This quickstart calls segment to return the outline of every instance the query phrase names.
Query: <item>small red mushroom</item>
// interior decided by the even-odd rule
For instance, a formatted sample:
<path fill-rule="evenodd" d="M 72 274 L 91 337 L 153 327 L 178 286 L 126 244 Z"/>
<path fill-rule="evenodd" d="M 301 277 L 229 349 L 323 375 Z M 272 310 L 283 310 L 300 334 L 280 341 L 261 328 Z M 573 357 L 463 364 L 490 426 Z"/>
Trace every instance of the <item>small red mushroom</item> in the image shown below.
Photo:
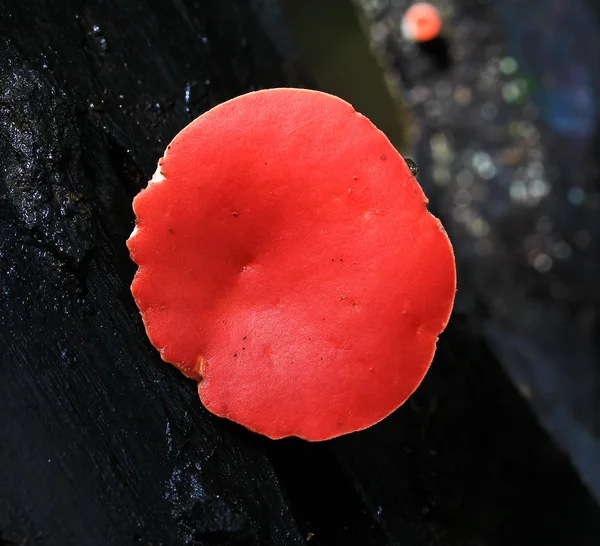
<path fill-rule="evenodd" d="M 401 27 L 403 35 L 409 40 L 416 42 L 425 42 L 430 41 L 438 37 L 440 33 L 442 25 L 442 19 L 440 14 L 436 7 L 427 2 L 419 2 L 412 5 L 405 13 L 402 20 Z"/>
<path fill-rule="evenodd" d="M 166 360 L 198 383 L 199 395 L 207 410 L 274 439 L 293 435 L 316 442 L 370 427 L 398 408 L 419 385 L 432 361 L 438 336 L 449 321 L 456 285 L 454 255 L 443 226 L 426 209 L 427 200 L 409 167 L 380 130 L 343 100 L 324 93 L 299 89 L 273 89 L 246 94 L 220 105 L 194 120 L 172 140 L 150 184 L 133 201 L 138 223 L 128 242 L 131 257 L 139 266 L 131 288 L 150 340 Z"/>

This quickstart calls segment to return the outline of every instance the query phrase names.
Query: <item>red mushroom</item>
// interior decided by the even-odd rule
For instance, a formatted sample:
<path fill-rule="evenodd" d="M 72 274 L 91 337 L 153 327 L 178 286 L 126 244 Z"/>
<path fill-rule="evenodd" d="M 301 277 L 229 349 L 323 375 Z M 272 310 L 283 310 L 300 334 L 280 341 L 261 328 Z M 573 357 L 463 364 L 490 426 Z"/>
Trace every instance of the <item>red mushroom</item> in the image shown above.
<path fill-rule="evenodd" d="M 436 7 L 427 2 L 419 2 L 412 5 L 405 13 L 402 19 L 401 28 L 404 37 L 411 41 L 418 42 L 428 42 L 438 37 L 440 33 L 442 25 L 442 19 L 440 14 Z"/>
<path fill-rule="evenodd" d="M 208 410 L 273 439 L 295 435 L 310 440 L 322 440 L 367 428 L 396 410 L 420 384 L 432 360 L 438 336 L 448 322 L 455 294 L 455 265 L 451 244 L 439 221 L 426 210 L 427 200 L 405 161 L 376 126 L 341 99 L 319 92 L 297 89 L 274 89 L 247 94 L 220 105 L 196 119 L 172 140 L 151 183 L 133 201 L 138 224 L 127 243 L 132 257 L 139 267 L 131 288 L 151 341 L 164 359 L 198 382 L 199 397 Z"/>

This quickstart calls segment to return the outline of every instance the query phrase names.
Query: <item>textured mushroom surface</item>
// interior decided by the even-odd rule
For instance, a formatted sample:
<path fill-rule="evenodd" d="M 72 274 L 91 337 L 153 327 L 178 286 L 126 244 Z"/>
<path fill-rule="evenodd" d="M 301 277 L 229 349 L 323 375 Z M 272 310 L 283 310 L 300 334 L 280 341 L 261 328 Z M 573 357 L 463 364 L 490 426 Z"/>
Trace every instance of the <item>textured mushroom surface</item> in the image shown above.
<path fill-rule="evenodd" d="M 127 244 L 138 267 L 132 289 L 150 339 L 164 359 L 198 382 L 200 399 L 210 411 L 272 438 L 294 436 L 320 441 L 371 426 L 399 407 L 419 385 L 433 358 L 437 339 L 449 319 L 455 292 L 455 267 L 451 244 L 439 221 L 426 210 L 427 200 L 403 158 L 375 126 L 341 99 L 319 92 L 296 89 L 275 89 L 246 94 L 210 110 L 181 131 L 168 147 L 151 182 L 133 201 L 138 224 Z"/>

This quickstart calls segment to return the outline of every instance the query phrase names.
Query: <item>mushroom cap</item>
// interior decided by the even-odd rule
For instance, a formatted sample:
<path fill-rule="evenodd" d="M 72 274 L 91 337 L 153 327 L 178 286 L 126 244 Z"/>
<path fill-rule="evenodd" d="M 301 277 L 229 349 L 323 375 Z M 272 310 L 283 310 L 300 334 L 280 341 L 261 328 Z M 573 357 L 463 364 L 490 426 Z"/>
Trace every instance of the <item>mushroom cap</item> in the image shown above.
<path fill-rule="evenodd" d="M 243 95 L 213 108 L 182 130 L 168 147 L 155 176 L 133 202 L 138 224 L 127 243 L 138 269 L 131 287 L 149 338 L 164 359 L 198 382 L 199 395 L 206 409 L 271 438 L 297 436 L 310 440 L 323 440 L 369 427 L 397 409 L 419 385 L 432 361 L 438 336 L 449 320 L 456 287 L 455 265 L 451 244 L 440 222 L 427 211 L 425 195 L 405 162 L 381 131 L 343 100 L 324 93 L 300 89 L 271 89 Z"/>
<path fill-rule="evenodd" d="M 442 23 L 441 15 L 435 6 L 426 2 L 420 2 L 412 5 L 404 14 L 401 25 L 403 35 L 408 39 L 417 42 L 426 42 L 434 39 L 440 34 Z"/>

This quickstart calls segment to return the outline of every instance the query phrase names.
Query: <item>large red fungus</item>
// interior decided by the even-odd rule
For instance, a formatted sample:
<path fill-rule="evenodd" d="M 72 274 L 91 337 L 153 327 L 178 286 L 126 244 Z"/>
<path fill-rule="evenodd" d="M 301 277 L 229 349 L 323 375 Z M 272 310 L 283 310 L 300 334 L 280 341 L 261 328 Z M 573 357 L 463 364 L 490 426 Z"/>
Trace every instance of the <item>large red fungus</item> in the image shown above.
<path fill-rule="evenodd" d="M 399 407 L 419 385 L 433 359 L 437 338 L 449 319 L 455 292 L 455 266 L 451 244 L 439 221 L 426 210 L 427 200 L 404 160 L 376 127 L 341 99 L 319 92 L 296 89 L 274 89 L 247 94 L 216 107 L 192 122 L 173 139 L 148 187 L 133 200 L 138 224 L 128 242 L 132 258 L 140 266 L 131 287 L 150 339 L 164 359 L 198 382 L 199 397 L 210 411 L 274 439 L 294 435 L 310 440 L 323 440 L 371 426 Z"/>

